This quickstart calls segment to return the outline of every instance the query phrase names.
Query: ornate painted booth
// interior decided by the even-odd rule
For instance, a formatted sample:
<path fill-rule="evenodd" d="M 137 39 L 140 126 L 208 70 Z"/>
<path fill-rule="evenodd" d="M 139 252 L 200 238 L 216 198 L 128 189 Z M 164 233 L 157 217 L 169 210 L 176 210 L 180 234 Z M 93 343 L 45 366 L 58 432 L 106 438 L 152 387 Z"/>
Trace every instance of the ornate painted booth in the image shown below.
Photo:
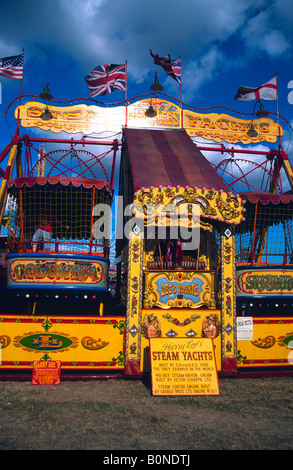
<path fill-rule="evenodd" d="M 231 193 L 228 187 L 184 131 L 142 130 L 129 128 L 124 130 L 121 170 L 120 193 L 125 203 L 124 214 L 128 214 L 125 237 L 117 246 L 127 274 L 122 291 L 128 310 L 126 333 L 125 374 L 136 375 L 144 371 L 144 362 L 148 356 L 148 344 L 150 336 L 177 337 L 211 336 L 214 340 L 218 370 L 227 373 L 235 373 L 237 368 L 235 276 L 235 254 L 234 237 L 235 225 L 241 223 L 243 206 L 240 196 Z M 198 244 L 191 248 L 179 235 L 187 229 L 184 239 L 188 240 L 187 231 L 193 228 L 198 237 Z M 175 228 L 179 234 L 177 241 L 174 237 Z"/>

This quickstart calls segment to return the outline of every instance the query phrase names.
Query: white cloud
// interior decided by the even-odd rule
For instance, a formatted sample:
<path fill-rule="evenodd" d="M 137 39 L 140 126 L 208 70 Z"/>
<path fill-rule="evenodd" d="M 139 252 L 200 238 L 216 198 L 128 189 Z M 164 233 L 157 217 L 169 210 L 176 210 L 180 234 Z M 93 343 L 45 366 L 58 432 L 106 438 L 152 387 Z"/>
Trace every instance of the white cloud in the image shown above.
<path fill-rule="evenodd" d="M 291 121 L 290 124 L 290 128 L 289 125 L 284 125 L 284 123 L 280 122 L 283 128 L 283 135 L 281 139 L 282 141 L 282 146 L 285 152 L 289 155 L 291 155 L 291 163 L 293 166 L 293 156 L 292 158 L 293 152 L 293 121 Z"/>
<path fill-rule="evenodd" d="M 260 47 L 262 47 L 269 55 L 274 56 L 278 56 L 282 54 L 287 50 L 290 49 L 291 46 L 287 40 L 282 32 L 277 30 L 273 30 L 273 31 L 267 34 L 264 34 L 264 36 L 260 42 Z"/>
<path fill-rule="evenodd" d="M 51 57 L 48 52 L 54 49 L 60 54 L 61 58 L 57 65 L 61 70 L 63 54 L 69 56 L 68 64 L 72 58 L 71 73 L 83 77 L 95 66 L 104 63 L 123 63 L 126 59 L 128 63 L 128 78 L 137 85 L 147 80 L 152 81 L 154 70 L 158 71 L 160 81 L 166 84 L 166 93 L 174 92 L 178 96 L 178 85 L 165 75 L 164 71 L 155 66 L 149 52 L 149 48 L 161 55 L 169 53 L 172 58 L 182 57 L 182 77 L 184 85 L 184 100 L 188 101 L 198 95 L 202 86 L 216 79 L 219 73 L 226 73 L 248 64 L 262 52 L 274 58 L 287 57 L 292 52 L 293 34 L 292 28 L 293 16 L 291 5 L 287 0 L 221 0 L 180 0 L 151 0 L 147 2 L 134 0 L 51 0 L 47 2 L 32 0 L 21 2 L 12 1 L 0 3 L 1 28 L 0 37 L 0 46 L 7 56 L 24 46 L 26 50 L 26 64 L 39 63 L 41 71 L 49 67 Z M 233 39 L 238 41 L 240 52 L 233 50 Z M 230 49 L 226 46 L 230 42 Z M 14 8 L 16 2 L 18 7 Z"/>
<path fill-rule="evenodd" d="M 277 7 L 277 2 L 276 2 L 267 9 L 252 17 L 242 29 L 242 36 L 245 43 L 250 49 L 251 54 L 257 54 L 259 50 L 265 51 L 268 55 L 273 57 L 282 55 L 290 49 L 292 50 L 292 42 L 290 42 L 290 34 L 292 36 L 292 31 L 288 30 L 288 26 L 283 17 L 285 9 L 280 13 Z M 287 11 L 290 17 L 292 16 L 291 9 L 287 3 Z"/>
<path fill-rule="evenodd" d="M 0 51 L 5 51 L 5 54 L 1 55 L 2 58 L 3 56 L 7 57 L 20 54 L 21 53 L 21 49 L 18 48 L 13 45 L 11 45 L 7 42 L 5 42 L 0 39 Z"/>
<path fill-rule="evenodd" d="M 186 90 L 184 93 L 184 101 L 188 101 L 193 98 L 197 90 L 199 90 L 202 85 L 208 82 L 215 77 L 219 70 L 221 66 L 225 61 L 225 57 L 221 50 L 215 46 L 213 46 L 199 59 L 195 61 L 190 61 L 184 73 L 184 90 Z"/>

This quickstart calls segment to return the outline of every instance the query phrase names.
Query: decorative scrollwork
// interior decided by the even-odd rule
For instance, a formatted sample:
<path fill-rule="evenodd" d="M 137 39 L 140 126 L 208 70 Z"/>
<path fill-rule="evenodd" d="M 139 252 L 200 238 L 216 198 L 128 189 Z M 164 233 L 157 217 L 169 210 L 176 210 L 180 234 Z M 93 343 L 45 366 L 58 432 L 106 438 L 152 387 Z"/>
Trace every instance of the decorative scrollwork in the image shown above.
<path fill-rule="evenodd" d="M 166 315 L 163 315 L 163 319 L 164 318 L 169 322 L 178 326 L 184 326 L 188 325 L 193 322 L 200 318 L 200 316 L 196 314 L 191 315 L 191 317 L 187 318 L 182 322 L 180 322 L 177 318 L 173 318 L 172 315 L 171 315 L 167 313 Z"/>
<path fill-rule="evenodd" d="M 224 244 L 224 255 L 223 257 L 225 262 L 228 264 L 231 262 L 232 250 L 232 249 L 229 243 L 227 242 L 225 243 Z"/>
<path fill-rule="evenodd" d="M 113 325 L 114 330 L 115 328 L 119 329 L 120 333 L 120 335 L 123 335 L 125 330 L 125 324 L 126 324 L 125 320 L 120 320 L 118 323 L 118 325 L 116 324 Z"/>
<path fill-rule="evenodd" d="M 0 341 L 1 349 L 3 349 L 7 347 L 11 342 L 11 338 L 9 336 L 5 335 L 1 335 L 0 337 Z"/>
<path fill-rule="evenodd" d="M 215 204 L 224 220 L 228 220 L 235 219 L 239 216 L 240 212 L 236 210 L 239 206 L 240 205 L 236 197 L 232 195 L 228 194 L 227 195 L 226 200 L 223 199 L 222 194 L 223 193 L 218 193 Z"/>
<path fill-rule="evenodd" d="M 81 343 L 84 348 L 90 350 L 97 350 L 101 349 L 105 347 L 109 344 L 109 342 L 103 341 L 100 338 L 97 340 L 91 337 L 87 336 L 82 338 Z"/>
<path fill-rule="evenodd" d="M 284 336 L 280 336 L 278 339 L 278 345 L 282 347 L 284 346 L 290 349 L 292 348 L 293 340 L 293 332 L 289 332 L 291 333 L 288 333 Z M 291 348 L 290 346 L 291 344 Z"/>
<path fill-rule="evenodd" d="M 276 338 L 274 336 L 270 335 L 269 335 L 264 338 L 258 338 L 258 340 L 252 341 L 251 342 L 254 346 L 263 349 L 268 349 L 272 347 L 273 347 L 276 342 Z"/>

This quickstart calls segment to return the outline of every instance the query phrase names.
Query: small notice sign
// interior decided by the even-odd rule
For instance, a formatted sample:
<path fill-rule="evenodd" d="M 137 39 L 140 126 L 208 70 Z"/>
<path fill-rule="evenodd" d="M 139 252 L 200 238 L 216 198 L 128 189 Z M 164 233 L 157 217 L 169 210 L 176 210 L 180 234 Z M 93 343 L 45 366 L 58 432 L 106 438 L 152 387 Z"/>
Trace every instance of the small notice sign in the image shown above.
<path fill-rule="evenodd" d="M 212 339 L 208 338 L 195 338 L 191 339 L 183 338 L 150 338 L 151 373 L 152 375 L 152 389 L 153 395 L 220 395 L 219 385 L 215 359 L 214 348 Z"/>
<path fill-rule="evenodd" d="M 61 361 L 34 361 L 33 365 L 33 369 L 32 384 L 41 385 L 56 385 L 60 384 Z"/>
<path fill-rule="evenodd" d="M 247 340 L 252 341 L 253 337 L 253 318 L 251 317 L 237 317 L 237 341 L 243 340 Z"/>

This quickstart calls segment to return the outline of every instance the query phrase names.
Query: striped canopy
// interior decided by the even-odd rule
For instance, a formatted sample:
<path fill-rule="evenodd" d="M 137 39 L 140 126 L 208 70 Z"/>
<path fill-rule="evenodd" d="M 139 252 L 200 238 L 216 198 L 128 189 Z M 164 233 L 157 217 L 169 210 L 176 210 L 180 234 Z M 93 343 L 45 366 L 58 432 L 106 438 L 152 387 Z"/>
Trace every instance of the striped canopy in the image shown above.
<path fill-rule="evenodd" d="M 133 184 L 133 190 L 135 191 L 143 187 L 158 186 L 177 186 L 186 187 L 186 186 L 220 190 L 227 192 L 231 191 L 230 189 L 209 162 L 199 150 L 185 131 L 151 130 L 124 128 L 124 149 L 128 155 L 129 162 Z"/>

